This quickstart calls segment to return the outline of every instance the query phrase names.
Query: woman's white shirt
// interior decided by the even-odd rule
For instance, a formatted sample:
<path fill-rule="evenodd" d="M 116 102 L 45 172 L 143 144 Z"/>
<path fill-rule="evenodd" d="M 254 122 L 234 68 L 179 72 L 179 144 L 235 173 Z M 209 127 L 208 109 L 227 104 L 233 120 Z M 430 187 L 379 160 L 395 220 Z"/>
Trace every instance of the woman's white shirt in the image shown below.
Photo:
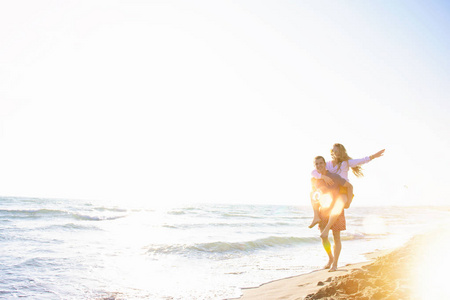
<path fill-rule="evenodd" d="M 339 165 L 335 165 L 334 167 L 332 161 L 330 161 L 326 162 L 326 168 L 329 172 L 337 174 L 343 178 L 347 181 L 349 181 L 348 176 L 348 172 L 351 167 L 353 167 L 364 164 L 370 161 L 371 160 L 369 156 L 359 159 L 351 159 L 347 161 L 342 162 L 340 167 L 339 169 Z M 321 175 L 317 170 L 313 170 L 311 174 L 314 178 L 319 179 L 321 179 Z"/>

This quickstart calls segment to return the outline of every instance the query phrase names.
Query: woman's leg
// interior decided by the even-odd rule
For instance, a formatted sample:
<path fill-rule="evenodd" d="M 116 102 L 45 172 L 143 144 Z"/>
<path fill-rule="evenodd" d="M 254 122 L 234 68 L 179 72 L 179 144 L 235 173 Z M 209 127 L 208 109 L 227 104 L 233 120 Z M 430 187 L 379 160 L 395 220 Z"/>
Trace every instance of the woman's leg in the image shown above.
<path fill-rule="evenodd" d="M 319 213 L 320 206 L 320 202 L 317 200 L 311 198 L 311 204 L 313 208 L 314 214 L 313 220 L 309 226 L 309 228 L 313 228 L 316 225 L 321 221 Z"/>

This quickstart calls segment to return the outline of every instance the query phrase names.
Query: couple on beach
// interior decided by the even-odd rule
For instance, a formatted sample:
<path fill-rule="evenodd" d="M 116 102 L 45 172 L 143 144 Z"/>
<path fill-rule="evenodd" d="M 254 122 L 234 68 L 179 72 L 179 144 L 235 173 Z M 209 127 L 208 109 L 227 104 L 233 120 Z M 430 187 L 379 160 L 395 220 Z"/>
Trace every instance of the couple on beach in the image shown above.
<path fill-rule="evenodd" d="M 355 176 L 359 177 L 363 176 L 360 165 L 368 162 L 383 155 L 385 150 L 384 149 L 370 156 L 360 159 L 353 159 L 349 157 L 345 148 L 342 144 L 335 143 L 331 151 L 332 161 L 326 162 L 322 156 L 315 157 L 314 162 L 315 169 L 312 173 L 312 190 L 310 196 L 312 205 L 314 212 L 314 219 L 309 227 L 312 228 L 318 224 L 321 235 L 322 244 L 329 258 L 328 263 L 323 267 L 331 272 L 337 270 L 338 261 L 342 246 L 341 243 L 340 232 L 346 229 L 346 225 L 344 209 L 349 208 L 353 197 L 353 187 L 350 183 L 348 177 L 348 171 L 351 168 Z M 329 230 L 332 229 L 334 241 L 334 251 L 331 250 L 331 244 L 328 238 Z"/>

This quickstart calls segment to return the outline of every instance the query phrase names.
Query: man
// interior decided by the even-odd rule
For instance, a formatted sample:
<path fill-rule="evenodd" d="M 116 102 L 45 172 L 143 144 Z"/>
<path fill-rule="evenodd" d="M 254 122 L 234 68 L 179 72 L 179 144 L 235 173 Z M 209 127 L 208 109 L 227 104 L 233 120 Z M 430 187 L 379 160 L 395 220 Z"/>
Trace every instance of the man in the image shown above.
<path fill-rule="evenodd" d="M 321 156 L 317 156 L 314 161 L 315 168 L 318 172 L 331 178 L 333 181 L 333 185 L 327 185 L 323 179 L 311 178 L 312 188 L 311 201 L 314 211 L 314 217 L 313 221 L 309 227 L 311 228 L 318 224 L 321 231 L 321 237 L 323 246 L 329 258 L 326 269 L 330 268 L 330 272 L 337 270 L 338 261 L 342 246 L 341 245 L 340 232 L 346 229 L 346 225 L 344 212 L 344 208 L 347 202 L 351 201 L 353 194 L 353 186 L 339 175 L 327 172 L 325 159 Z M 328 235 L 330 229 L 332 230 L 334 239 L 334 256 L 331 250 L 331 246 Z"/>

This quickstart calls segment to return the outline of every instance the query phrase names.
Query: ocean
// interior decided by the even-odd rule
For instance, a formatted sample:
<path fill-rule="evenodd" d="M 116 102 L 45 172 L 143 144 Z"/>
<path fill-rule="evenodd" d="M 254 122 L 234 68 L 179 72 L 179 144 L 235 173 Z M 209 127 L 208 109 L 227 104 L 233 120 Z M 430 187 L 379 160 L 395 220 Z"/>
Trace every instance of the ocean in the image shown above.
<path fill-rule="evenodd" d="M 240 296 L 242 287 L 253 287 L 270 281 L 313 271 L 322 267 L 327 259 L 320 242 L 318 228 L 311 229 L 307 227 L 311 221 L 312 211 L 309 206 L 196 204 L 154 208 L 148 207 L 131 207 L 80 200 L 1 197 L 0 205 L 0 299 L 228 299 Z M 447 221 L 450 213 L 449 208 L 435 207 L 355 207 L 346 210 L 347 230 L 342 233 L 343 246 L 339 266 L 366 260 L 363 253 L 400 246 L 415 234 L 422 233 Z"/>

